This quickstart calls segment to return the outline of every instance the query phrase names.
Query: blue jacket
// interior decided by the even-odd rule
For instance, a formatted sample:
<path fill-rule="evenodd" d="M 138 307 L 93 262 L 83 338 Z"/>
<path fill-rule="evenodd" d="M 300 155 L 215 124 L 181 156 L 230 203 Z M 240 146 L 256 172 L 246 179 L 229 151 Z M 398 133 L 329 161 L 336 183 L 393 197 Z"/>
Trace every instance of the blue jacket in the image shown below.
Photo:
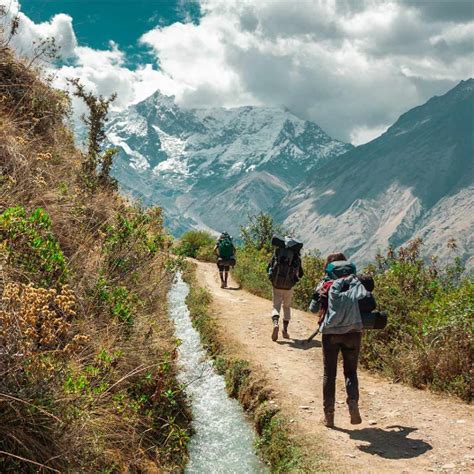
<path fill-rule="evenodd" d="M 344 334 L 350 332 L 361 332 L 363 327 L 359 308 L 358 301 L 368 295 L 368 292 L 355 276 L 346 277 L 335 280 L 329 291 L 328 306 L 324 320 L 320 327 L 321 334 Z"/>

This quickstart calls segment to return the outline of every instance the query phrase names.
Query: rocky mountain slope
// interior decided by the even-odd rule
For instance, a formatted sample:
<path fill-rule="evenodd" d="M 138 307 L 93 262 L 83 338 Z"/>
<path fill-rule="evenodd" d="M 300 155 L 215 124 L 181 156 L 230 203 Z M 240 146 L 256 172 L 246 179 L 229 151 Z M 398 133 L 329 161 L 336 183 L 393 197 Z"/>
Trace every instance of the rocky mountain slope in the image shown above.
<path fill-rule="evenodd" d="M 380 137 L 367 144 L 357 147 L 332 139 L 314 123 L 302 120 L 282 108 L 243 107 L 234 109 L 181 109 L 172 99 L 159 93 L 113 117 L 108 128 L 108 138 L 119 150 L 114 172 L 124 189 L 143 200 L 145 204 L 160 203 L 165 210 L 168 227 L 177 235 L 189 228 L 202 228 L 217 231 L 225 229 L 235 234 L 250 214 L 263 210 L 272 214 L 305 241 L 307 247 L 320 249 L 324 253 L 337 249 L 347 253 L 360 263 L 366 263 L 390 245 L 396 247 L 415 237 L 424 238 L 426 253 L 448 257 L 447 241 L 456 239 L 459 254 L 466 261 L 473 255 L 474 153 L 474 79 L 463 82 L 443 96 L 434 98 L 406 113 Z"/>
<path fill-rule="evenodd" d="M 430 99 L 427 103 L 404 114 L 383 135 L 369 143 L 354 149 L 318 170 L 317 176 L 310 176 L 284 200 L 284 210 L 274 209 L 275 214 L 288 226 L 292 227 L 312 247 L 318 248 L 324 253 L 337 249 L 348 253 L 358 262 L 368 262 L 378 250 L 383 250 L 390 245 L 396 247 L 414 237 L 423 237 L 426 251 L 442 258 L 448 256 L 447 242 L 452 238 L 456 239 L 459 254 L 466 260 L 471 259 L 467 266 L 473 266 L 474 235 L 474 80 L 470 79 L 461 83 L 443 96 Z"/>
<path fill-rule="evenodd" d="M 165 210 L 168 225 L 174 233 L 179 234 L 184 230 L 194 227 L 206 228 L 219 231 L 224 229 L 237 234 L 240 225 L 246 222 L 248 215 L 263 210 L 267 211 L 278 203 L 309 174 L 314 174 L 319 167 L 354 147 L 332 139 L 314 123 L 297 118 L 287 110 L 279 108 L 244 107 L 233 109 L 180 109 L 172 99 L 157 92 L 146 100 L 113 117 L 109 124 L 107 135 L 110 142 L 119 149 L 114 172 L 124 189 L 141 198 L 145 204 L 159 203 Z"/>

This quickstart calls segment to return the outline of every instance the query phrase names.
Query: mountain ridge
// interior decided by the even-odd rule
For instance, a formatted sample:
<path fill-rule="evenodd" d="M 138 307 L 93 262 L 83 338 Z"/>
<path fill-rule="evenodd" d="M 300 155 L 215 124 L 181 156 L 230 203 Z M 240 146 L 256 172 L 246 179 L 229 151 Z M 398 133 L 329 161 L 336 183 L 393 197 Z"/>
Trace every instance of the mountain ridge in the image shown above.
<path fill-rule="evenodd" d="M 145 204 L 159 203 L 163 206 L 169 227 L 176 236 L 191 228 L 201 228 L 216 232 L 225 229 L 235 234 L 250 214 L 262 211 L 268 212 L 306 242 L 308 248 L 317 248 L 324 253 L 335 250 L 333 245 L 364 264 L 388 246 L 396 247 L 415 237 L 422 236 L 426 241 L 426 252 L 435 251 L 447 259 L 447 252 L 440 243 L 455 237 L 459 240 L 459 252 L 465 261 L 472 256 L 473 243 L 469 236 L 473 221 L 467 212 L 472 202 L 473 109 L 474 78 L 460 83 L 444 95 L 431 97 L 427 102 L 404 113 L 381 135 L 370 142 L 357 147 L 332 139 L 315 123 L 298 118 L 285 108 L 246 106 L 235 108 L 183 109 L 174 102 L 174 98 L 157 93 L 123 112 L 113 116 L 108 128 L 109 141 L 121 150 L 114 171 L 124 189 L 141 198 Z"/>
<path fill-rule="evenodd" d="M 168 225 L 176 235 L 190 227 L 202 227 L 218 230 L 215 225 L 223 226 L 231 232 L 237 232 L 249 213 L 269 210 L 275 202 L 281 199 L 307 175 L 329 160 L 354 147 L 331 138 L 316 124 L 299 118 L 283 108 L 246 106 L 230 109 L 215 108 L 207 109 L 182 109 L 174 103 L 173 99 L 158 92 L 141 103 L 113 116 L 109 124 L 107 133 L 110 143 L 120 149 L 114 172 L 124 188 L 147 203 L 158 202 L 164 207 Z"/>
<path fill-rule="evenodd" d="M 460 83 L 445 95 L 431 98 L 428 102 L 405 113 L 381 136 L 344 154 L 333 165 L 320 167 L 317 183 L 309 178 L 287 197 L 285 209 L 273 211 L 287 226 L 300 228 L 299 234 L 324 253 L 330 251 L 332 242 L 328 237 L 330 233 L 339 244 L 339 248 L 363 262 L 371 261 L 377 251 L 382 251 L 389 246 L 397 247 L 411 238 L 424 235 L 422 223 L 431 228 L 450 220 L 450 214 L 460 213 L 454 226 L 436 235 L 445 243 L 452 238 L 459 240 L 460 253 L 465 261 L 472 256 L 472 241 L 473 219 L 466 211 L 467 203 L 474 203 L 472 189 L 474 178 L 472 158 L 474 151 L 473 125 L 474 81 L 471 79 Z M 443 200 L 451 197 L 460 209 L 444 209 L 442 216 L 431 212 Z M 446 250 L 431 242 L 426 246 L 429 253 L 435 248 L 443 259 L 448 257 Z M 454 196 L 466 189 L 461 202 Z M 431 215 L 431 222 L 426 222 L 427 215 Z"/>

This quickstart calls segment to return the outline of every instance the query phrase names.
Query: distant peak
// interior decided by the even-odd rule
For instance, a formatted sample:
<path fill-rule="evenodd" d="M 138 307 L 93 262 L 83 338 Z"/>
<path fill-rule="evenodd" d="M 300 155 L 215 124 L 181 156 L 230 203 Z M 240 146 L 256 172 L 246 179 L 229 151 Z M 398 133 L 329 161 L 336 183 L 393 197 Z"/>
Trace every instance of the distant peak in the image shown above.
<path fill-rule="evenodd" d="M 164 94 L 160 91 L 158 90 L 155 92 L 150 96 L 146 99 L 145 98 L 144 102 L 151 103 L 157 103 L 169 105 L 176 105 L 175 101 L 175 97 L 176 96 L 172 95 L 169 96 Z"/>
<path fill-rule="evenodd" d="M 460 89 L 465 90 L 463 89 L 472 90 L 474 87 L 474 78 L 468 78 L 470 79 L 462 80 L 459 83 L 453 90 L 456 89 Z"/>

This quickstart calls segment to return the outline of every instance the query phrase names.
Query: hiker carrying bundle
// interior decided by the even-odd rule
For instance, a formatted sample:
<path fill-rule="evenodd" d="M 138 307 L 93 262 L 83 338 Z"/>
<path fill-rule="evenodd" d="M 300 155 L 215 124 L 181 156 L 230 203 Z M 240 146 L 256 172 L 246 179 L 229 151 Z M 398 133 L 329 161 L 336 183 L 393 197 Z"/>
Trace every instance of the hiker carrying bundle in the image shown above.
<path fill-rule="evenodd" d="M 217 266 L 218 266 L 221 283 L 221 288 L 227 288 L 228 276 L 230 268 L 236 265 L 235 251 L 235 247 L 233 243 L 232 237 L 227 232 L 223 232 L 218 239 L 214 248 L 214 252 L 217 257 Z"/>
<path fill-rule="evenodd" d="M 322 334 L 323 360 L 324 366 L 323 388 L 324 424 L 328 427 L 334 427 L 335 389 L 338 355 L 342 352 L 345 381 L 350 418 L 351 424 L 361 424 L 361 418 L 358 404 L 359 396 L 357 370 L 361 341 L 362 330 L 364 325 L 361 309 L 372 311 L 375 307 L 375 300 L 370 292 L 374 289 L 374 281 L 370 275 L 356 275 L 356 268 L 354 264 L 350 263 L 342 253 L 328 255 L 325 265 L 325 278 L 317 287 L 311 303 L 310 308 L 313 312 L 319 312 L 319 329 Z M 372 315 L 384 313 L 369 313 L 362 314 Z"/>
<path fill-rule="evenodd" d="M 315 288 L 308 310 L 314 313 L 319 313 L 319 325 L 321 325 L 324 319 L 328 305 L 328 295 L 331 287 L 335 279 L 355 275 L 356 271 L 355 265 L 349 262 L 343 261 L 338 261 L 328 265 L 326 269 L 326 277 Z M 374 289 L 375 285 L 373 277 L 367 274 L 360 274 L 355 277 L 364 287 L 367 291 L 367 295 L 360 299 L 358 303 L 363 329 L 383 329 L 386 325 L 387 321 L 387 317 L 385 313 L 375 312 L 376 306 L 376 301 L 372 293 Z M 348 280 L 343 287 L 343 291 L 347 291 L 350 287 Z"/>
<path fill-rule="evenodd" d="M 272 244 L 275 249 L 271 260 L 268 265 L 267 269 L 269 278 L 272 283 L 272 300 L 273 304 L 272 315 L 273 326 L 272 335 L 272 340 L 275 341 L 278 339 L 280 311 L 283 304 L 283 330 L 282 334 L 284 338 L 289 338 L 288 328 L 291 315 L 291 306 L 294 286 L 304 274 L 300 254 L 303 244 L 288 236 L 283 239 L 274 235 L 272 239 Z"/>

